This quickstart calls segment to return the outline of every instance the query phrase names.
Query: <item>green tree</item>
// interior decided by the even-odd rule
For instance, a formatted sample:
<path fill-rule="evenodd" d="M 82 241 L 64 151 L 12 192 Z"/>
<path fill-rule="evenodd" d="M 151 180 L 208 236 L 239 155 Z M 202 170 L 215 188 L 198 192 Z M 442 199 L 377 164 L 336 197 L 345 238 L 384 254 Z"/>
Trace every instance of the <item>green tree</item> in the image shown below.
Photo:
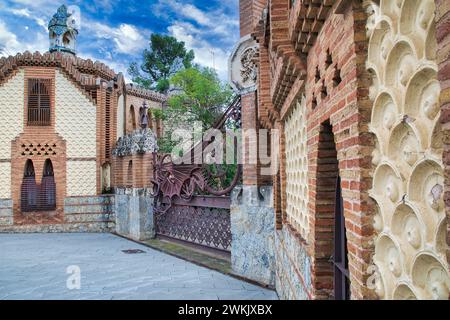
<path fill-rule="evenodd" d="M 215 71 L 210 68 L 203 68 L 196 66 L 196 67 L 185 69 L 178 72 L 170 79 L 170 83 L 181 92 L 173 96 L 168 101 L 169 107 L 167 111 L 168 116 L 175 120 L 179 120 L 187 123 L 191 123 L 195 121 L 202 122 L 205 129 L 211 127 L 216 119 L 224 109 L 224 107 L 231 97 L 232 92 L 228 85 L 222 84 Z"/>
<path fill-rule="evenodd" d="M 168 107 L 159 115 L 163 119 L 166 130 L 165 135 L 159 142 L 159 146 L 163 152 L 170 152 L 176 142 L 171 141 L 172 129 L 183 127 L 189 127 L 195 122 L 202 122 L 204 131 L 211 127 L 224 110 L 232 95 L 232 90 L 228 85 L 222 83 L 213 69 L 195 66 L 193 67 L 181 70 L 171 77 L 170 82 L 179 92 L 168 99 Z"/>
<path fill-rule="evenodd" d="M 150 49 L 145 49 L 143 53 L 143 63 L 139 65 L 137 62 L 133 62 L 130 66 L 128 71 L 132 77 L 133 82 L 146 88 L 156 90 L 165 94 L 169 88 L 169 78 L 182 69 L 191 67 L 195 56 L 192 50 L 188 51 L 185 46 L 184 42 L 177 41 L 175 37 L 164 35 L 152 34 L 150 40 Z"/>

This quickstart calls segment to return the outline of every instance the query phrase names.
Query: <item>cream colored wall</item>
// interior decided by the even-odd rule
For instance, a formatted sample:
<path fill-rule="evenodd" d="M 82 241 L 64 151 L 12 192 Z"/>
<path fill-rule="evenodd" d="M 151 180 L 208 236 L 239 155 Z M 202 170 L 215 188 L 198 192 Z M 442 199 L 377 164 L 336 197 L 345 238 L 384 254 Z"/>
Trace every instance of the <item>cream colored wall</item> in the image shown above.
<path fill-rule="evenodd" d="M 67 161 L 67 196 L 85 196 L 96 195 L 96 161 Z"/>
<path fill-rule="evenodd" d="M 285 123 L 285 128 L 286 146 L 285 150 L 286 154 L 286 190 L 287 198 L 286 211 L 288 220 L 300 233 L 304 239 L 308 239 L 309 231 L 308 208 L 308 199 L 309 195 L 308 186 L 308 162 L 307 139 L 306 110 L 305 97 L 298 101 L 291 114 L 287 119 Z"/>
<path fill-rule="evenodd" d="M 0 160 L 5 161 L 11 161 L 11 141 L 15 139 L 23 130 L 24 91 L 24 70 L 20 70 L 18 73 L 4 84 L 0 86 L 0 110 L 1 114 L 0 121 Z M 11 198 L 11 162 L 0 162 L 0 199 L 7 199 Z"/>
<path fill-rule="evenodd" d="M 373 84 L 370 90 L 370 96 L 374 103 L 370 129 L 376 137 L 377 144 L 373 154 L 374 174 L 371 195 L 377 205 L 378 211 L 375 216 L 374 225 L 376 232 L 374 262 L 379 271 L 376 278 L 376 291 L 382 299 L 448 299 L 450 283 L 449 269 L 446 260 L 446 234 L 447 230 L 443 192 L 444 181 L 442 159 L 442 140 L 439 120 L 440 112 L 438 101 L 440 87 L 437 78 L 435 29 L 433 0 L 382 0 L 379 5 L 372 1 L 368 9 L 371 15 L 368 21 L 369 52 L 367 66 L 373 77 Z"/>
<path fill-rule="evenodd" d="M 55 77 L 55 122 L 56 132 L 65 139 L 67 148 L 66 154 L 68 159 L 67 164 L 67 196 L 83 196 L 96 195 L 96 107 L 72 82 L 65 78 L 61 72 L 57 71 Z M 79 158 L 83 158 L 82 162 Z"/>

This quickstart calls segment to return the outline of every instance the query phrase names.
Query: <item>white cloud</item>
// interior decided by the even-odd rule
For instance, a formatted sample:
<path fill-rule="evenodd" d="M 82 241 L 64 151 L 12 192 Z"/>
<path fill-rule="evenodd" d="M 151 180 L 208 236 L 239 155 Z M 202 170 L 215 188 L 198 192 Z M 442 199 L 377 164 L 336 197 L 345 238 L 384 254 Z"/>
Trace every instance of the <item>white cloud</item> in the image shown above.
<path fill-rule="evenodd" d="M 192 4 L 180 2 L 176 0 L 159 0 L 158 6 L 158 11 L 162 12 L 168 8 L 170 8 L 174 13 L 180 17 L 194 21 L 199 25 L 208 28 L 203 31 L 210 34 L 214 33 L 226 36 L 230 35 L 230 30 L 233 30 L 239 26 L 239 21 L 236 19 L 230 19 L 230 17 L 225 14 L 221 8 L 208 12 L 200 10 Z"/>
<path fill-rule="evenodd" d="M 80 52 L 79 55 L 81 58 L 86 60 L 89 59 L 95 62 L 95 61 L 99 61 L 103 63 L 111 69 L 112 69 L 117 73 L 122 73 L 124 76 L 126 83 L 131 83 L 131 78 L 127 71 L 127 65 L 118 61 L 119 60 L 113 60 L 108 57 L 105 59 L 94 57 L 88 53 Z"/>
<path fill-rule="evenodd" d="M 33 20 L 46 31 L 48 30 L 47 28 L 47 24 L 43 18 L 35 15 L 29 10 L 27 8 L 23 8 L 21 9 L 12 9 L 10 10 L 14 15 L 28 18 L 32 20 Z"/>
<path fill-rule="evenodd" d="M 120 24 L 119 27 L 115 28 L 96 22 L 91 23 L 85 23 L 86 28 L 95 33 L 98 38 L 109 39 L 114 40 L 115 48 L 118 53 L 131 54 L 135 54 L 140 53 L 147 44 L 141 32 L 135 26 L 128 24 Z"/>
<path fill-rule="evenodd" d="M 228 62 L 228 57 L 232 47 L 239 38 L 239 20 L 230 15 L 234 5 L 238 7 L 238 0 L 229 0 L 233 3 L 223 3 L 218 7 L 211 9 L 200 9 L 194 5 L 185 1 L 177 0 L 159 0 L 157 4 L 153 6 L 153 12 L 158 15 L 160 19 L 165 19 L 172 22 L 168 29 L 169 33 L 180 41 L 183 41 L 188 49 L 193 49 L 195 53 L 195 62 L 203 66 L 214 67 L 222 80 L 227 80 Z"/>
<path fill-rule="evenodd" d="M 11 12 L 16 15 L 20 16 L 29 17 L 31 16 L 31 14 L 29 10 L 25 8 L 21 9 L 12 9 Z"/>
<path fill-rule="evenodd" d="M 159 0 L 157 4 L 153 7 L 154 13 L 159 15 L 161 19 L 172 20 L 171 24 L 168 28 L 169 33 L 181 41 L 185 42 L 187 48 L 195 51 L 195 61 L 201 65 L 209 67 L 214 67 L 222 80 L 227 80 L 228 61 L 228 57 L 232 47 L 239 37 L 239 20 L 230 15 L 231 4 L 221 4 L 221 6 L 211 9 L 202 10 L 192 4 L 177 0 Z M 234 5 L 238 5 L 237 0 L 230 0 Z"/>
<path fill-rule="evenodd" d="M 48 51 L 48 40 L 47 36 L 41 33 L 37 33 L 32 42 L 25 42 L 27 43 L 20 42 L 15 34 L 9 30 L 4 22 L 0 20 L 0 48 L 1 50 L 0 55 L 6 56 L 27 51 L 33 52 L 38 51 L 42 53 Z"/>
<path fill-rule="evenodd" d="M 188 49 L 193 49 L 195 53 L 195 62 L 199 63 L 200 65 L 215 68 L 219 76 L 222 80 L 227 80 L 228 58 L 229 53 L 220 48 L 214 46 L 197 35 L 201 31 L 188 23 L 178 22 L 168 28 L 169 32 L 180 41 L 183 41 Z"/>

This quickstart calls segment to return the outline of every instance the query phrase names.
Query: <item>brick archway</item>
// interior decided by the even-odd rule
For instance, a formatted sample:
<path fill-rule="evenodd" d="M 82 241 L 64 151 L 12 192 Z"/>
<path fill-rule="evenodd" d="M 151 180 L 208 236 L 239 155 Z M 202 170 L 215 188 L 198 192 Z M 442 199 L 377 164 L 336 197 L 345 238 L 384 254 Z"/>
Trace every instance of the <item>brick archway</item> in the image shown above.
<path fill-rule="evenodd" d="M 312 218 L 314 227 L 314 261 L 313 265 L 314 271 L 314 277 L 313 282 L 317 297 L 332 297 L 334 288 L 333 279 L 333 267 L 332 260 L 334 245 L 334 235 L 335 215 L 337 184 L 336 182 L 339 176 L 339 163 L 337 157 L 337 153 L 333 128 L 328 119 L 320 125 L 318 148 L 316 178 L 315 214 Z"/>

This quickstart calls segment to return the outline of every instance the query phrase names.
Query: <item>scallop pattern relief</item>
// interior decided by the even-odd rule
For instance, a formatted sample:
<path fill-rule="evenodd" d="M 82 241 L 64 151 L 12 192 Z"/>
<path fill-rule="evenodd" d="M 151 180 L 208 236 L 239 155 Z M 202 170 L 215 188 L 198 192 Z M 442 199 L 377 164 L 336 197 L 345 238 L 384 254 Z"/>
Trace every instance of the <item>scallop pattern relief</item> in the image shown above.
<path fill-rule="evenodd" d="M 442 141 L 439 124 L 440 109 L 438 100 L 440 92 L 435 57 L 436 48 L 434 14 L 435 8 L 433 0 L 382 0 L 377 2 L 366 1 L 368 13 L 367 34 L 369 38 L 369 50 L 367 67 L 373 79 L 369 94 L 374 103 L 373 108 L 370 129 L 377 139 L 372 159 L 374 167 L 373 185 L 370 194 L 376 204 L 377 212 L 374 219 L 374 227 L 376 231 L 374 262 L 379 270 L 375 290 L 381 299 L 449 299 L 450 278 L 446 257 L 446 219 L 443 198 L 443 188 Z"/>
<path fill-rule="evenodd" d="M 286 211 L 288 220 L 300 233 L 304 239 L 308 239 L 309 228 L 308 213 L 308 165 L 307 142 L 307 135 L 306 112 L 305 98 L 303 97 L 297 104 L 288 118 L 285 123 L 286 151 L 286 188 L 287 200 Z"/>

